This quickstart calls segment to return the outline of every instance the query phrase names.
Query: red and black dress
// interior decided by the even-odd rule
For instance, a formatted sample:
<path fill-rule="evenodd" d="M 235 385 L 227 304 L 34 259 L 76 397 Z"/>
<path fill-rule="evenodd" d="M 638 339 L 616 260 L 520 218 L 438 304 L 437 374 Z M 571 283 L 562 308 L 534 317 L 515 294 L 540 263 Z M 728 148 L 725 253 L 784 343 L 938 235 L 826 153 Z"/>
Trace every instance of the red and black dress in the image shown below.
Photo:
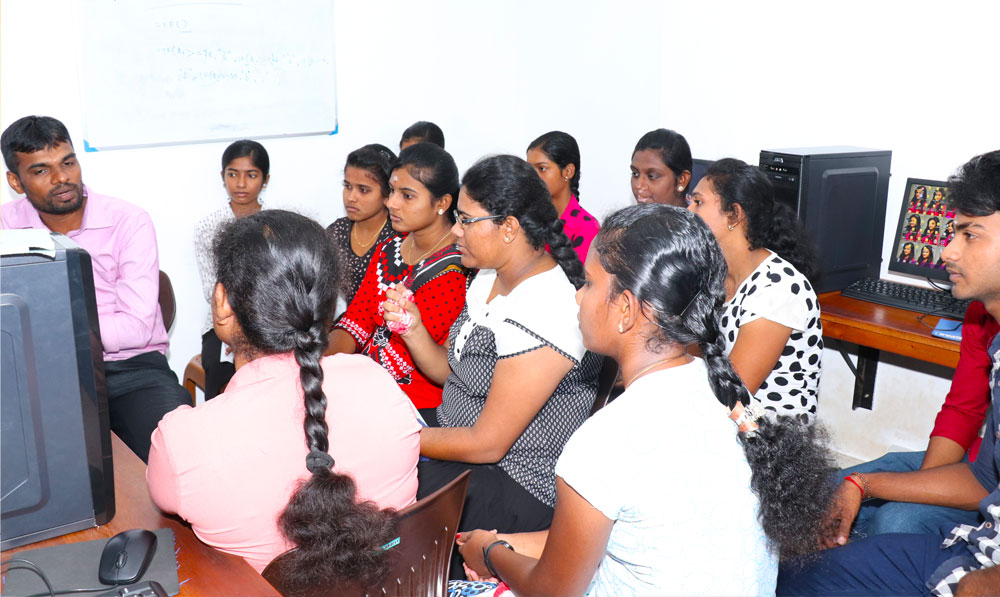
<path fill-rule="evenodd" d="M 407 286 L 415 293 L 411 300 L 418 306 L 423 324 L 437 344 L 443 344 L 447 338 L 451 325 L 463 310 L 469 270 L 462 266 L 460 253 L 455 245 L 449 245 L 415 265 L 406 264 L 400 251 L 405 236 L 396 236 L 380 244 L 374 254 L 354 299 L 335 326 L 352 334 L 359 353 L 370 356 L 390 373 L 418 409 L 434 409 L 441 403 L 442 387 L 427 379 L 416 367 L 403 339 L 388 329 L 382 315 L 381 306 L 386 299 L 386 290 L 400 282 Z"/>

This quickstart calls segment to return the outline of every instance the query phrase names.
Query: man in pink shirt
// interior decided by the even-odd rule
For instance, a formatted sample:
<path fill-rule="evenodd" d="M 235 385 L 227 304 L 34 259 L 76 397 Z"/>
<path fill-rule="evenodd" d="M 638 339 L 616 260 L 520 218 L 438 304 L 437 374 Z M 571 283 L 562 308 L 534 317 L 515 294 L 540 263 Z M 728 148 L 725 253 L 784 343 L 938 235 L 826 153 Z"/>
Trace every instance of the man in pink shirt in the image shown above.
<path fill-rule="evenodd" d="M 8 183 L 15 192 L 27 196 L 0 207 L 0 225 L 4 229 L 46 229 L 66 235 L 89 253 L 92 261 L 109 403 L 111 429 L 144 461 L 148 458 L 151 434 L 162 416 L 182 404 L 190 403 L 190 398 L 168 366 L 165 355 L 169 342 L 158 303 L 158 258 L 154 227 L 147 213 L 138 207 L 120 200 L 92 192 L 83 185 L 81 170 L 66 126 L 51 117 L 30 116 L 19 119 L 5 130 L 0 138 Z"/>

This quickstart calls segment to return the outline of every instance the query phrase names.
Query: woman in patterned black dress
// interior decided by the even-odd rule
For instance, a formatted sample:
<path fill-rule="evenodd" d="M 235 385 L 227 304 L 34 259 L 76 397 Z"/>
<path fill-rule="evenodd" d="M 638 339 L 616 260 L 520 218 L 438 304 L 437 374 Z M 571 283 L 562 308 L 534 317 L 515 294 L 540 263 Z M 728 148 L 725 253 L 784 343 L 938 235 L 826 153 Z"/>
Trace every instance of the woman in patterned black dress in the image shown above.
<path fill-rule="evenodd" d="M 391 290 L 384 305 L 387 320 L 413 320 L 403 337 L 420 370 L 430 378 L 445 384 L 442 405 L 436 410 L 441 427 L 421 431 L 421 454 L 434 460 L 420 463 L 418 498 L 431 493 L 465 470 L 473 471 L 460 528 L 498 528 L 511 532 L 540 530 L 550 525 L 555 499 L 555 464 L 565 442 L 587 417 L 596 395 L 596 379 L 603 359 L 585 350 L 576 317 L 575 290 L 582 282 L 582 265 L 568 242 L 544 184 L 527 162 L 514 156 L 498 156 L 482 159 L 464 175 L 454 230 L 464 266 L 481 269 L 467 291 L 465 308 L 453 325 L 444 347 L 431 340 L 422 321 L 427 320 L 423 307 L 402 300 L 399 293 Z"/>
<path fill-rule="evenodd" d="M 343 191 L 343 200 L 346 216 L 338 219 L 328 226 L 327 232 L 340 254 L 343 271 L 341 283 L 342 296 L 348 304 L 352 301 L 378 245 L 396 234 L 391 225 L 385 205 L 390 193 L 390 169 L 397 156 L 389 149 L 381 144 L 370 144 L 353 151 L 348 155 L 344 172 Z"/>

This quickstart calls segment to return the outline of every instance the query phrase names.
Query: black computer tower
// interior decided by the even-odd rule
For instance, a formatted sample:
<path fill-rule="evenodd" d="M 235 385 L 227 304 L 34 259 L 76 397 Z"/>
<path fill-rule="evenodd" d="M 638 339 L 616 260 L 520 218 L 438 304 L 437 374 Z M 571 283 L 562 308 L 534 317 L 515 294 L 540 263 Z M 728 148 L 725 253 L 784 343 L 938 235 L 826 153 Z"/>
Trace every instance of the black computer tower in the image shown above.
<path fill-rule="evenodd" d="M 103 524 L 113 519 L 115 511 L 114 478 L 104 366 L 90 255 L 66 236 L 52 234 L 53 251 L 35 249 L 42 243 L 12 247 L 5 243 L 0 265 L 0 364 L 2 368 L 0 403 L 0 486 L 0 546 L 3 550 Z M 5 242 L 30 231 L 4 230 Z"/>
<path fill-rule="evenodd" d="M 839 290 L 864 277 L 879 277 L 892 151 L 840 146 L 765 150 L 760 151 L 759 166 L 772 182 L 777 200 L 789 206 L 797 215 L 813 243 L 818 259 L 817 272 L 812 279 L 817 293 Z"/>

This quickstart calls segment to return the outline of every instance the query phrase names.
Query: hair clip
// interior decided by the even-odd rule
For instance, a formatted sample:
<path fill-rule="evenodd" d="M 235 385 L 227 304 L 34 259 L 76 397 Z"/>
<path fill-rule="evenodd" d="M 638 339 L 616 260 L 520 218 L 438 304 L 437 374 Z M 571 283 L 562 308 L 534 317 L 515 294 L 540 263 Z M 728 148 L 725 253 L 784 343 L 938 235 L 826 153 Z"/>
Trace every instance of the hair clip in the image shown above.
<path fill-rule="evenodd" d="M 758 431 L 758 426 L 756 422 L 762 414 L 750 405 L 744 405 L 738 402 L 731 411 L 729 416 L 737 425 L 740 432 L 749 434 Z"/>

